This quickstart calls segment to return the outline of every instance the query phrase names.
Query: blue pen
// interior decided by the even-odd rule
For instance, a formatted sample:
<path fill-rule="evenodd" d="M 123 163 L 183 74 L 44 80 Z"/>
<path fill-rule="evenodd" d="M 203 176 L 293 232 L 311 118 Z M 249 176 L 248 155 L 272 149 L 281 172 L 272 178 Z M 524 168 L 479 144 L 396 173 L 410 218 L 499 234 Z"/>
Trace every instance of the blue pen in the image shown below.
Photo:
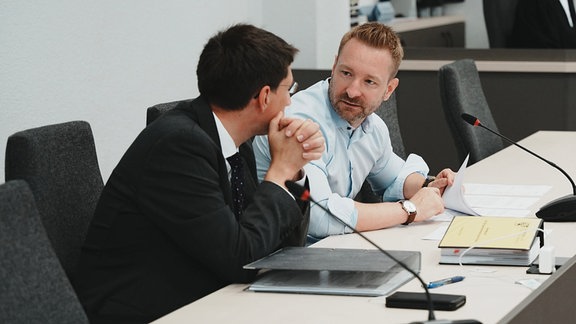
<path fill-rule="evenodd" d="M 461 276 L 455 276 L 453 277 L 444 279 L 436 281 L 431 281 L 433 282 L 428 283 L 427 288 L 430 289 L 440 287 L 445 285 L 462 281 L 465 277 Z"/>

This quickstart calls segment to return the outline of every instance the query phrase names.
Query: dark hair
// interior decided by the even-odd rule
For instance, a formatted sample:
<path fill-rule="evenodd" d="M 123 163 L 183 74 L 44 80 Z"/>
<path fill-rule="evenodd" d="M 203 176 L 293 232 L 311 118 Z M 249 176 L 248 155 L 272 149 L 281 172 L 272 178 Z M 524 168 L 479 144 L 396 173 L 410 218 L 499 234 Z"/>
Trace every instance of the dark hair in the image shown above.
<path fill-rule="evenodd" d="M 293 61 L 298 50 L 279 37 L 267 31 L 248 24 L 238 24 L 219 32 L 208 41 L 201 54 L 197 68 L 198 88 L 200 93 L 210 103 L 229 110 L 236 110 L 246 106 L 262 87 L 269 85 L 274 92 L 280 83 L 288 74 L 288 68 Z"/>
<path fill-rule="evenodd" d="M 400 39 L 396 33 L 388 26 L 377 22 L 370 22 L 355 27 L 345 34 L 341 40 L 338 51 L 338 55 L 346 43 L 352 39 L 356 39 L 371 47 L 379 49 L 389 50 L 393 59 L 393 67 L 392 76 L 395 76 L 398 70 L 404 54 Z"/>

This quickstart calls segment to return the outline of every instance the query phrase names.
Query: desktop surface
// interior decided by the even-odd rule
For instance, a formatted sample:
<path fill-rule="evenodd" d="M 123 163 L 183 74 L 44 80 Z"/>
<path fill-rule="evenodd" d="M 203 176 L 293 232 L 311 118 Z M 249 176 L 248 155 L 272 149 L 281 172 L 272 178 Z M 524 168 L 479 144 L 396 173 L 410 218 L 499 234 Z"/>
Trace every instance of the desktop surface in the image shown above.
<path fill-rule="evenodd" d="M 428 311 L 390 308 L 385 307 L 385 297 L 326 296 L 302 294 L 266 293 L 247 291 L 248 284 L 232 284 L 159 319 L 155 323 L 207 322 L 214 323 L 331 323 L 407 323 L 426 320 Z M 439 265 L 440 253 L 438 241 L 422 239 L 447 223 L 430 221 L 365 233 L 365 235 L 385 249 L 420 251 L 422 264 L 421 277 L 427 282 L 455 276 L 466 276 L 463 281 L 433 289 L 432 293 L 466 295 L 467 303 L 456 311 L 435 311 L 436 319 L 474 319 L 484 323 L 497 323 L 526 302 L 534 291 L 517 282 L 523 280 L 544 280 L 552 276 L 526 274 L 527 267 Z M 553 186 L 533 207 L 533 214 L 541 206 L 553 199 L 572 192 L 570 183 L 560 172 L 514 146 L 505 149 L 467 168 L 465 182 L 503 184 L 544 184 Z M 576 154 L 572 149 L 576 140 L 576 132 L 551 132 L 541 131 L 521 141 L 522 145 L 537 152 L 563 168 L 571 175 L 576 176 Z M 576 229 L 576 223 L 545 223 L 544 229 L 551 232 L 547 240 L 555 246 L 557 257 L 573 257 L 576 253 L 576 245 L 571 243 Z M 327 237 L 311 247 L 370 249 L 374 248 L 355 234 Z M 412 280 L 398 290 L 403 291 L 422 292 L 423 288 L 417 280 Z M 546 290 L 547 294 L 554 296 L 554 291 Z M 563 299 L 570 303 L 570 298 L 560 298 L 559 303 Z"/>

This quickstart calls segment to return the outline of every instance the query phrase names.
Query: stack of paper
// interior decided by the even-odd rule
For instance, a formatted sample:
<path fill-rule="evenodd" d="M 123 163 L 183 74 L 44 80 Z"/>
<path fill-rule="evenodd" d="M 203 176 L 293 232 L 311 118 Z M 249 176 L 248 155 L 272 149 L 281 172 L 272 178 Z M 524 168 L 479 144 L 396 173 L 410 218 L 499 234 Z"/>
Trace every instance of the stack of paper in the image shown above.
<path fill-rule="evenodd" d="M 441 253 L 440 263 L 447 264 L 474 264 L 497 265 L 510 265 L 527 266 L 534 261 L 538 255 L 540 247 L 543 242 L 543 236 L 540 230 L 542 226 L 542 220 L 537 218 L 493 217 L 489 216 L 479 217 L 455 216 L 440 243 Z"/>
<path fill-rule="evenodd" d="M 446 217 L 437 220 L 450 220 L 452 215 L 459 215 L 463 214 L 472 215 L 489 215 L 511 217 L 525 217 L 529 215 L 532 206 L 547 192 L 551 189 L 551 186 L 541 185 L 518 185 L 486 184 L 464 183 L 465 174 L 469 156 L 467 156 L 457 172 L 453 185 L 448 187 L 443 194 L 443 198 L 446 209 Z"/>

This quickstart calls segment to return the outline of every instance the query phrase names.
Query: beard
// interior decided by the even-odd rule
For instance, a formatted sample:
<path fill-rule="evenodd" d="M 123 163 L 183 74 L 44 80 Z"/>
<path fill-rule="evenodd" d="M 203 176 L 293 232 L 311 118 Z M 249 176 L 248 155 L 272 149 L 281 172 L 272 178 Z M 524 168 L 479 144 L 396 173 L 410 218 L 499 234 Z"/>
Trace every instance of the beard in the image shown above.
<path fill-rule="evenodd" d="M 378 105 L 370 105 L 360 99 L 350 98 L 345 91 L 341 94 L 336 94 L 331 82 L 329 86 L 329 98 L 331 104 L 340 117 L 348 122 L 352 127 L 357 127 L 372 113 L 380 106 Z"/>

